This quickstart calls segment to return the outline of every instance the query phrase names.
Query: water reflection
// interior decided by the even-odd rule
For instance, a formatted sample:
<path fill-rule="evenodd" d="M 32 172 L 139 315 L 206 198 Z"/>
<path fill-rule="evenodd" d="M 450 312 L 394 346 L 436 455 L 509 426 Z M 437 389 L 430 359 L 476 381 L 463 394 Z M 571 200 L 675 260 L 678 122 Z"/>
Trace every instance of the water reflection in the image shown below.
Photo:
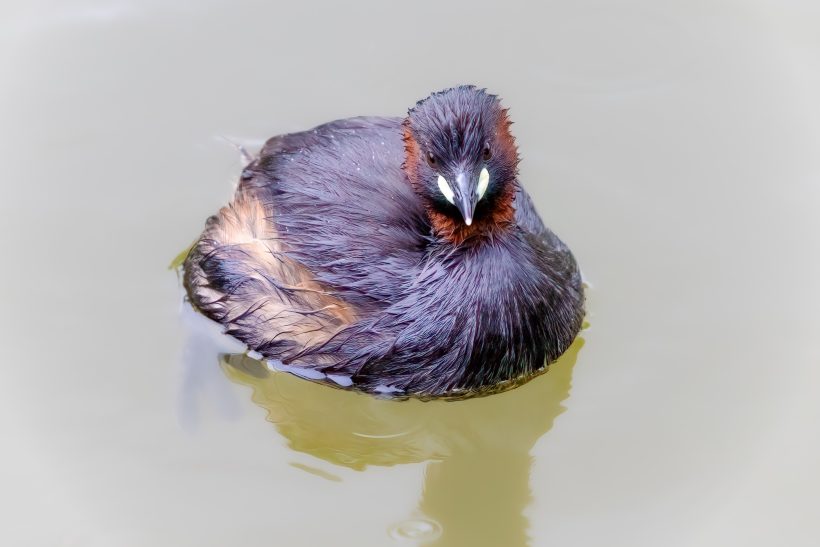
<path fill-rule="evenodd" d="M 547 373 L 516 389 L 487 397 L 460 401 L 393 401 L 331 388 L 304 380 L 285 373 L 269 371 L 265 364 L 244 355 L 224 355 L 221 366 L 231 380 L 252 387 L 254 402 L 268 410 L 268 417 L 293 450 L 307 453 L 334 464 L 358 470 L 373 466 L 387 466 L 428 461 L 419 507 L 422 518 L 399 523 L 391 531 L 391 535 L 421 541 L 426 545 L 513 546 L 527 545 L 528 522 L 523 512 L 530 499 L 529 479 L 532 447 L 565 409 L 561 404 L 569 395 L 573 368 L 583 340 L 579 338 L 559 361 L 553 364 Z M 340 478 L 303 465 L 306 470 L 336 481 Z"/>

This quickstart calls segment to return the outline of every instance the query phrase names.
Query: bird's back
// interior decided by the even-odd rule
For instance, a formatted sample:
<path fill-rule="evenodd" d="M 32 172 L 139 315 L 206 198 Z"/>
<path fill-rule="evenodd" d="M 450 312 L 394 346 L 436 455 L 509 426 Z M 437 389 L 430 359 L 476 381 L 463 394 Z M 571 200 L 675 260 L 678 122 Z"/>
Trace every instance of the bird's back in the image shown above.
<path fill-rule="evenodd" d="M 289 255 L 313 273 L 316 280 L 356 307 L 368 310 L 385 308 L 417 271 L 426 247 L 430 230 L 421 202 L 409 184 L 402 168 L 405 153 L 400 118 L 361 117 L 330 122 L 312 130 L 272 138 L 245 172 L 241 185 L 250 190 L 273 211 L 271 220 Z"/>

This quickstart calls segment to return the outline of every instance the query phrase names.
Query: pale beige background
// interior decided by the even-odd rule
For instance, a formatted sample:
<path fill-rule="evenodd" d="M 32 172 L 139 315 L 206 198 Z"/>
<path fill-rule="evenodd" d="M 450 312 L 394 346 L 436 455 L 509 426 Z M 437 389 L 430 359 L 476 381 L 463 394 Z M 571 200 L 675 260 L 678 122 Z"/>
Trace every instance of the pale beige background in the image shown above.
<path fill-rule="evenodd" d="M 0 338 L 3 352 L 0 385 L 0 544 L 96 546 L 406 545 L 415 541 L 392 537 L 409 519 L 423 538 L 458 546 L 474 527 L 476 537 L 491 538 L 494 527 L 509 532 L 510 544 L 585 546 L 817 545 L 820 540 L 820 362 L 818 306 L 820 302 L 820 11 L 816 2 L 681 0 L 514 2 L 341 2 L 320 6 L 301 2 L 84 0 L 20 1 L 0 6 Z M 472 410 L 419 437 L 445 444 L 439 463 L 401 461 L 357 471 L 288 446 L 303 433 L 273 428 L 245 386 L 227 379 L 205 341 L 191 344 L 204 355 L 197 371 L 180 363 L 185 339 L 199 332 L 179 310 L 180 288 L 166 264 L 195 237 L 205 218 L 227 199 L 239 166 L 236 152 L 218 136 L 249 143 L 339 117 L 362 114 L 399 115 L 430 91 L 468 81 L 501 93 L 512 114 L 523 158 L 521 175 L 547 222 L 573 247 L 592 285 L 588 330 L 567 391 L 569 367 L 522 389 L 546 390 L 543 408 L 523 391 Z M 524 433 L 507 460 L 486 455 L 519 425 Z M 473 428 L 489 433 L 464 449 L 448 442 Z M 325 393 L 296 384 L 292 391 L 322 404 Z M 405 406 L 391 424 L 428 412 Z M 433 484 L 449 495 L 441 509 L 433 503 Z M 519 489 L 501 492 L 507 470 Z M 471 494 L 486 484 L 487 498 Z"/>

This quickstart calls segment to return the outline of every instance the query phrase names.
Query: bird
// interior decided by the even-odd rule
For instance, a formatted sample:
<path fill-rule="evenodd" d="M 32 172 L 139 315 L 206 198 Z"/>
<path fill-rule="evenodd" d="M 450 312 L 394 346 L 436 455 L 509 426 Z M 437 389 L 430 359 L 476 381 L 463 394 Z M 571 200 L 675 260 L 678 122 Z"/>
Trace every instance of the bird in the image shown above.
<path fill-rule="evenodd" d="M 433 93 L 410 108 L 405 117 L 355 117 L 329 122 L 309 130 L 272 137 L 242 170 L 233 199 L 206 221 L 204 231 L 188 253 L 183 266 L 183 284 L 193 308 L 217 322 L 273 368 L 338 387 L 389 397 L 441 397 L 488 393 L 523 383 L 540 373 L 569 347 L 581 328 L 584 316 L 584 289 L 578 264 L 569 248 L 543 222 L 518 177 L 520 159 L 509 116 L 499 97 L 473 85 L 461 85 Z"/>

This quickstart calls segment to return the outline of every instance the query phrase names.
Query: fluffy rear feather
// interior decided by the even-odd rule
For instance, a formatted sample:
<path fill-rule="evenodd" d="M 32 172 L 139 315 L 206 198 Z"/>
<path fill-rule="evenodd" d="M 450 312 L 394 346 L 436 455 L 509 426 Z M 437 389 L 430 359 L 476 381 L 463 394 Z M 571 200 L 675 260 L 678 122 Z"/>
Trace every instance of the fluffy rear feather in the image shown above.
<path fill-rule="evenodd" d="M 336 332 L 353 321 L 356 315 L 351 306 L 330 295 L 301 264 L 289 258 L 264 205 L 247 189 L 240 189 L 232 203 L 224 207 L 207 221 L 206 229 L 186 260 L 184 283 L 192 302 L 209 317 L 225 325 L 226 331 L 258 351 L 286 360 L 304 347 L 325 342 Z"/>

